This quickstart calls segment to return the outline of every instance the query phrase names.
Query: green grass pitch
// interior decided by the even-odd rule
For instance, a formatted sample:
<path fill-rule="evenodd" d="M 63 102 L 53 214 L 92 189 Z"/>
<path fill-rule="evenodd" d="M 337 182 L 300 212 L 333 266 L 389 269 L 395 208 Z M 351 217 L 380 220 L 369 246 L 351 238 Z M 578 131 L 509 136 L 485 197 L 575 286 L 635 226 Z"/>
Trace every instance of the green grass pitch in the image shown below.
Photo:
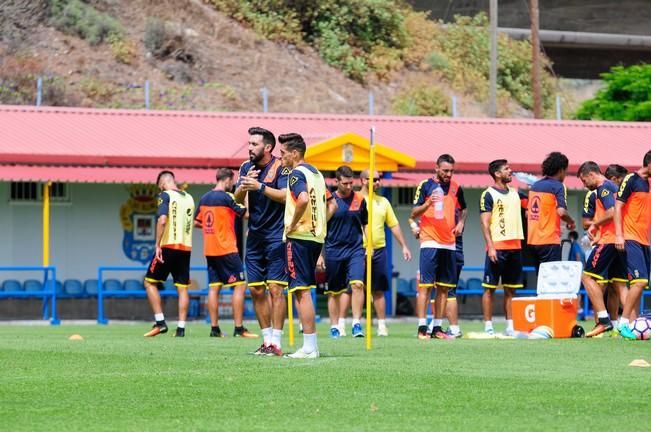
<path fill-rule="evenodd" d="M 247 354 L 255 349 L 261 340 L 210 339 L 208 325 L 190 322 L 185 339 L 172 338 L 170 333 L 149 340 L 142 337 L 149 325 L 72 326 L 0 326 L 0 429 L 8 431 L 35 430 L 101 430 L 166 431 L 170 430 L 279 431 L 517 430 L 536 431 L 561 430 L 644 430 L 649 428 L 651 368 L 627 367 L 632 360 L 642 358 L 651 362 L 651 342 L 627 342 L 615 337 L 590 340 L 491 340 L 417 341 L 414 324 L 390 324 L 391 337 L 373 338 L 374 348 L 367 353 L 363 339 L 328 339 L 326 325 L 319 325 L 321 359 L 300 361 L 281 358 L 261 358 Z M 464 330 L 479 330 L 480 323 L 463 323 Z M 78 332 L 85 341 L 68 341 L 68 336 Z M 284 350 L 290 351 L 285 337 Z M 222 328 L 232 330 L 227 322 Z"/>

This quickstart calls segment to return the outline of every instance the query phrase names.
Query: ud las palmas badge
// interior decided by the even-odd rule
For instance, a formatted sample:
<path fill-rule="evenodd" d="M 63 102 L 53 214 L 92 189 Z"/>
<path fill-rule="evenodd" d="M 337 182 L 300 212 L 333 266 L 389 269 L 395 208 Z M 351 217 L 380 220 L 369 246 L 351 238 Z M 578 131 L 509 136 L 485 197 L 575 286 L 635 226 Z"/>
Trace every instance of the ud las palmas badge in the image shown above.
<path fill-rule="evenodd" d="M 151 260 L 154 252 L 156 222 L 157 198 L 158 189 L 152 185 L 132 185 L 127 188 L 130 196 L 127 202 L 122 205 L 120 209 L 121 224 L 124 231 L 124 235 L 122 243 L 123 250 L 126 256 L 131 260 L 146 264 Z"/>

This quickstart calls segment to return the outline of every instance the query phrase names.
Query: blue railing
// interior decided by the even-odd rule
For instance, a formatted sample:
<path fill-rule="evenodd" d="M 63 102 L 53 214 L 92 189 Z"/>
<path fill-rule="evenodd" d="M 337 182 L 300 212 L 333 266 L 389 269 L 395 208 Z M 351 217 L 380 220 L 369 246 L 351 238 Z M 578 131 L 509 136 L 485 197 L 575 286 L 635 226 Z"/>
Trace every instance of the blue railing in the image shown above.
<path fill-rule="evenodd" d="M 104 302 L 105 297 L 112 297 L 119 298 L 132 297 L 147 298 L 145 289 L 131 290 L 104 290 L 104 273 L 112 271 L 136 271 L 146 273 L 148 267 L 134 266 L 99 266 L 97 272 L 98 285 L 97 300 L 97 324 L 108 324 L 108 319 L 105 317 Z M 171 297 L 178 296 L 177 289 L 163 289 L 158 292 L 163 297 Z M 209 280 L 207 267 L 196 267 L 194 266 L 189 269 L 193 272 L 201 271 L 206 272 L 206 282 L 205 287 L 209 286 Z M 189 290 L 188 293 L 191 296 L 199 296 L 208 294 L 208 289 L 202 289 L 200 290 Z"/>
<path fill-rule="evenodd" d="M 56 266 L 0 266 L 0 271 L 17 272 L 26 272 L 43 271 L 43 290 L 39 291 L 18 291 L 14 290 L 8 291 L 4 290 L 0 291 L 0 298 L 32 298 L 34 297 L 43 299 L 42 313 L 44 321 L 48 319 L 52 325 L 56 325 L 60 324 L 57 312 L 56 274 Z"/>

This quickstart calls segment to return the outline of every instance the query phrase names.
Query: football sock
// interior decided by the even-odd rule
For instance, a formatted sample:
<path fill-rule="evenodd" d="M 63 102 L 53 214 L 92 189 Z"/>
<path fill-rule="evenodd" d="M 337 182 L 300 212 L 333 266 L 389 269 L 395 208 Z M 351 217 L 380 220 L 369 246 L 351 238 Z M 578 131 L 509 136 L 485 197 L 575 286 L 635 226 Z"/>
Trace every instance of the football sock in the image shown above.
<path fill-rule="evenodd" d="M 460 333 L 460 327 L 457 325 L 451 325 L 449 326 L 451 334 L 456 335 Z"/>
<path fill-rule="evenodd" d="M 493 325 L 491 320 L 489 320 L 484 322 L 484 327 L 485 331 L 491 330 L 493 329 Z"/>
<path fill-rule="evenodd" d="M 272 335 L 272 328 L 270 327 L 266 328 L 261 329 L 261 330 L 263 337 L 263 341 L 264 345 L 268 345 L 271 343 Z"/>
<path fill-rule="evenodd" d="M 614 328 L 617 328 L 618 324 L 618 320 L 611 320 L 611 323 Z"/>
<path fill-rule="evenodd" d="M 629 325 L 629 320 L 628 318 L 620 317 L 619 324 L 621 326 L 625 325 Z"/>
<path fill-rule="evenodd" d="M 184 330 L 186 322 L 184 321 L 178 321 L 177 327 L 179 328 L 183 328 Z"/>
<path fill-rule="evenodd" d="M 339 327 L 343 329 L 344 328 L 345 328 L 346 323 L 346 319 L 344 318 L 339 318 L 338 323 Z"/>
<path fill-rule="evenodd" d="M 378 320 L 378 328 L 381 329 L 385 329 L 386 327 L 386 320 Z"/>
<path fill-rule="evenodd" d="M 418 321 L 418 325 L 419 327 L 422 326 L 426 326 L 427 324 L 427 319 L 419 319 Z"/>
<path fill-rule="evenodd" d="M 356 324 L 361 324 L 361 321 L 358 319 L 353 319 L 352 322 L 353 327 Z"/>
<path fill-rule="evenodd" d="M 506 322 L 507 324 L 506 329 L 510 331 L 512 331 L 514 330 L 514 326 L 513 321 L 512 319 L 507 319 Z"/>
<path fill-rule="evenodd" d="M 303 338 L 303 345 L 302 350 L 307 353 L 311 353 L 317 349 L 317 337 L 316 333 L 308 334 L 304 333 Z"/>
<path fill-rule="evenodd" d="M 441 327 L 443 322 L 443 320 L 441 319 L 434 319 L 432 322 L 434 323 L 434 327 Z"/>
<path fill-rule="evenodd" d="M 165 320 L 164 315 L 163 313 L 159 313 L 155 314 L 155 320 L 157 323 L 166 321 Z"/>
<path fill-rule="evenodd" d="M 607 318 L 608 316 L 608 312 L 606 310 L 602 310 L 597 312 L 597 316 L 599 319 L 603 318 Z"/>
<path fill-rule="evenodd" d="M 275 345 L 279 348 L 281 348 L 281 342 L 282 330 L 276 329 L 272 329 L 271 343 Z"/>

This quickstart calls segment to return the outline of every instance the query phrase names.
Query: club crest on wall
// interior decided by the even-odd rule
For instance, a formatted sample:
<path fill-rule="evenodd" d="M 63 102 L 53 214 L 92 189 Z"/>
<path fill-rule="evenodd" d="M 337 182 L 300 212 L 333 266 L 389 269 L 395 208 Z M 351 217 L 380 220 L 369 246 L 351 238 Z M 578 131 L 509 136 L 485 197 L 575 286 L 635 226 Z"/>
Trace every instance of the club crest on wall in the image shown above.
<path fill-rule="evenodd" d="M 120 218 L 124 233 L 122 244 L 123 251 L 127 257 L 131 260 L 146 264 L 151 260 L 154 252 L 156 222 L 157 200 L 158 189 L 153 185 L 132 185 L 127 188 L 129 195 L 129 199 L 120 207 Z"/>

